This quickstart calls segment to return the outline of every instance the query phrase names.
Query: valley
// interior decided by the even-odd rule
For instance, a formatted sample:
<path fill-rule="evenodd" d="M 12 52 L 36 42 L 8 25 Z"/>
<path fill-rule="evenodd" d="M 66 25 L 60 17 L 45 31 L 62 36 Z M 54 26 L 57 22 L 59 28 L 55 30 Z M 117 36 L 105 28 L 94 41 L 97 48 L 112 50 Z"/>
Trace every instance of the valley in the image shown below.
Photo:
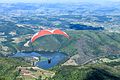
<path fill-rule="evenodd" d="M 0 3 L 0 80 L 97 80 L 120 80 L 120 25 L 119 20 L 120 22 L 120 10 L 119 3 L 105 5 L 85 3 L 77 4 L 71 5 L 73 4 L 52 4 L 22 3 Z M 61 35 L 51 35 L 43 36 L 39 39 L 38 39 L 33 43 L 31 43 L 29 47 L 25 47 L 24 44 L 31 39 L 32 36 L 39 31 L 45 29 L 59 29 L 67 33 L 70 37 L 68 39 Z M 33 59 L 34 58 L 38 60 L 39 65 L 31 65 L 31 62 L 34 62 Z M 47 63 L 49 59 L 53 60 L 54 66 L 51 62 L 52 67 Z M 10 57 L 17 54 L 17 57 Z M 61 52 L 63 54 L 57 54 Z"/>

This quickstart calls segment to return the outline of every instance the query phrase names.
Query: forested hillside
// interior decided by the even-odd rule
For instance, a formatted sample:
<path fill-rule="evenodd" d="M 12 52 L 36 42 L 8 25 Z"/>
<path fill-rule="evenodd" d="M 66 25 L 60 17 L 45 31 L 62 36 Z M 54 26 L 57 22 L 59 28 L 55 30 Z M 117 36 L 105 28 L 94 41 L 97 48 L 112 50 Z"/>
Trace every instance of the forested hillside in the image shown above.
<path fill-rule="evenodd" d="M 29 66 L 31 65 L 23 60 L 25 59 L 17 58 L 19 59 L 13 58 L 4 58 L 0 57 L 0 80 L 16 80 L 16 78 L 19 74 L 18 69 L 17 71 L 17 67 L 22 66 Z"/>

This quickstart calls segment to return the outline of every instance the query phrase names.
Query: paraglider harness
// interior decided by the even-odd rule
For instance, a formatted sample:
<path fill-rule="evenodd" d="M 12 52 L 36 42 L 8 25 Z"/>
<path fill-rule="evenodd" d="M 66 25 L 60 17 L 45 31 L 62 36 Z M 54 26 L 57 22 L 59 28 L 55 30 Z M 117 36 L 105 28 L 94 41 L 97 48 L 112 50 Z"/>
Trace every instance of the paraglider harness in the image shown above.
<path fill-rule="evenodd" d="M 51 58 L 48 59 L 48 64 L 52 63 L 51 62 Z"/>

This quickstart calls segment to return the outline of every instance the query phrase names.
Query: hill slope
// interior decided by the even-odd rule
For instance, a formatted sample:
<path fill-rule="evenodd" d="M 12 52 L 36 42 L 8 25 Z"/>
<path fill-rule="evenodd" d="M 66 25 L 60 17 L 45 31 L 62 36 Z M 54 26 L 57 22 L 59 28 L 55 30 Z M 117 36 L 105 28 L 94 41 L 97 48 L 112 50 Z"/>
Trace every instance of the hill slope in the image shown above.
<path fill-rule="evenodd" d="M 60 67 L 60 66 L 53 69 L 54 70 L 56 71 L 56 75 L 52 78 L 49 80 L 120 80 L 120 65 L 119 63 L 114 61 L 115 62 L 108 62 L 104 63 L 105 62 L 99 63 L 100 62 L 96 63 L 92 63 L 85 65 L 79 66 L 81 65 L 77 66 L 64 66 Z M 113 63 L 114 63 L 114 64 L 112 64 Z M 114 65 L 115 64 L 117 64 L 115 65 Z"/>
<path fill-rule="evenodd" d="M 24 60 L 19 58 L 20 59 L 12 58 L 1 58 L 0 56 L 0 80 L 16 80 L 16 78 L 19 74 L 17 70 L 15 69 L 19 66 L 30 66 L 30 64 L 26 63 Z"/>
<path fill-rule="evenodd" d="M 87 61 L 98 57 L 112 55 L 120 55 L 120 34 L 118 33 L 111 33 L 103 31 L 71 31 L 67 33 L 71 36 L 71 39 L 66 43 L 66 47 L 62 48 L 61 47 L 61 51 L 66 52 L 68 55 L 73 56 L 74 54 L 74 58 L 73 59 L 79 64 L 81 64 Z"/>

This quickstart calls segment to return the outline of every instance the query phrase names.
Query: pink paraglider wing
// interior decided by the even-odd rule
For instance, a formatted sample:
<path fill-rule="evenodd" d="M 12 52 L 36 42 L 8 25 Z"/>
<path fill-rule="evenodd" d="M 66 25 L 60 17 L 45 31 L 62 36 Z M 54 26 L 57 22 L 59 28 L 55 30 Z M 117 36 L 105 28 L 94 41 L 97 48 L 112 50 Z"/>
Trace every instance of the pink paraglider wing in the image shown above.
<path fill-rule="evenodd" d="M 33 42 L 38 38 L 42 36 L 54 34 L 58 34 L 63 35 L 68 38 L 70 37 L 67 35 L 68 34 L 58 29 L 54 30 L 50 30 L 46 29 L 48 30 L 42 30 L 37 33 L 31 38 L 31 42 Z"/>

